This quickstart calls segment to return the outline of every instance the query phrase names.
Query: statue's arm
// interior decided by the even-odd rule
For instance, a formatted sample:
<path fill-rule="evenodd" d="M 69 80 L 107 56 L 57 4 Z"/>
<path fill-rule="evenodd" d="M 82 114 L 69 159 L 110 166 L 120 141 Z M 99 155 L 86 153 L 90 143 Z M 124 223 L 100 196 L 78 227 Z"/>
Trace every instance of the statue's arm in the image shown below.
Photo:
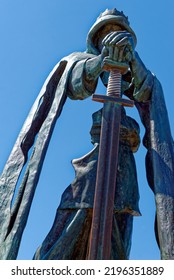
<path fill-rule="evenodd" d="M 102 71 L 103 71 L 101 66 L 102 64 L 103 59 L 102 55 L 94 56 L 89 55 L 89 58 L 78 61 L 73 68 L 69 76 L 68 83 L 68 90 L 67 94 L 71 99 L 78 100 L 82 100 L 92 95 L 95 91 L 97 84 L 99 75 L 100 75 Z"/>
<path fill-rule="evenodd" d="M 150 130 L 150 114 L 152 101 L 154 103 L 152 100 L 154 99 L 154 94 L 156 90 L 156 84 L 160 84 L 160 83 L 154 75 L 147 69 L 145 65 L 136 51 L 135 50 L 133 59 L 130 63 L 131 72 L 132 78 L 132 82 L 131 87 L 133 88 L 132 93 L 132 99 L 134 99 L 136 107 L 137 107 L 141 120 L 145 128 L 145 134 L 143 139 L 143 143 L 147 150 L 150 149 L 151 144 L 149 143 L 151 142 L 150 135 L 151 135 Z M 160 93 L 158 94 L 162 94 L 162 89 L 160 89 Z"/>
<path fill-rule="evenodd" d="M 134 56 L 131 62 L 130 61 L 130 65 L 132 76 L 132 83 L 134 87 L 133 96 L 134 100 L 138 102 L 146 102 L 150 100 L 153 89 L 154 79 L 154 75 L 148 70 L 144 64 L 136 51 L 134 52 Z"/>

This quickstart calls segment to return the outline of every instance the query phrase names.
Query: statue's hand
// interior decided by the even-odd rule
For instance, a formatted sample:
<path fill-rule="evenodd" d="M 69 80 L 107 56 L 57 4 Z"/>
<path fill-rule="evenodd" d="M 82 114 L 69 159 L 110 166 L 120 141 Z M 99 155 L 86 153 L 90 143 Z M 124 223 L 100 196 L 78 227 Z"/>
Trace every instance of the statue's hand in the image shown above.
<path fill-rule="evenodd" d="M 103 46 L 102 55 L 103 57 L 108 56 L 109 56 L 109 58 L 118 62 L 130 63 L 135 57 L 135 51 L 134 42 L 131 34 L 126 31 L 117 31 L 109 33 L 102 41 Z"/>

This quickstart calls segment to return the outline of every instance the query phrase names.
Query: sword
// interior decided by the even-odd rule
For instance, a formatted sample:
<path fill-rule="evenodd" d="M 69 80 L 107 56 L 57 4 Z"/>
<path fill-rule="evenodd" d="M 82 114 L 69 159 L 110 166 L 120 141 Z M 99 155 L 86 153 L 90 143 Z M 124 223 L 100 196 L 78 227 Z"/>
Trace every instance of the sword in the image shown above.
<path fill-rule="evenodd" d="M 88 260 L 106 260 L 111 258 L 111 242 L 112 228 L 114 209 L 114 201 L 116 182 L 118 158 L 119 139 L 121 116 L 121 110 L 122 106 L 133 107 L 134 103 L 132 100 L 124 99 L 121 96 L 121 75 L 127 72 L 128 66 L 126 63 L 121 63 L 111 60 L 108 56 L 104 60 L 103 69 L 110 72 L 107 90 L 107 95 L 93 94 L 92 100 L 104 103 L 103 107 L 100 139 L 98 163 L 97 170 L 95 191 L 92 222 L 89 242 L 88 255 Z"/>

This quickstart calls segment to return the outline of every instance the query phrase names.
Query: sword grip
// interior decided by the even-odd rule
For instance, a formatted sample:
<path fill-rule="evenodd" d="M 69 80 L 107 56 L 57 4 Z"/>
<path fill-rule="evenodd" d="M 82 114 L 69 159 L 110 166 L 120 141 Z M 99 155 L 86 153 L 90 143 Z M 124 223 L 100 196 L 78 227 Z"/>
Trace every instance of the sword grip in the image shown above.
<path fill-rule="evenodd" d="M 118 62 L 113 60 L 108 57 L 106 57 L 103 62 L 103 69 L 110 72 L 109 78 L 108 82 L 107 93 L 108 96 L 117 97 L 121 97 L 121 79 L 122 75 L 126 73 L 128 69 L 128 65 L 127 64 L 122 62 Z"/>
<path fill-rule="evenodd" d="M 121 97 L 121 72 L 119 70 L 115 69 L 113 70 L 111 70 L 110 73 L 108 83 L 107 90 L 107 94 L 108 96 L 117 97 Z"/>

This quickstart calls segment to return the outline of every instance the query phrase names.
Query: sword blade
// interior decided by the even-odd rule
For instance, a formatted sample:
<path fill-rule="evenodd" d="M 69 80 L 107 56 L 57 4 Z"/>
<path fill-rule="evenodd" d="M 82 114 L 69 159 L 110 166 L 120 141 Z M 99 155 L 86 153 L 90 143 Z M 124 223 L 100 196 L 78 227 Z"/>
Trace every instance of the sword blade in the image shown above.
<path fill-rule="evenodd" d="M 111 242 L 112 226 L 114 206 L 114 202 L 116 182 L 117 168 L 118 160 L 119 138 L 121 115 L 121 108 L 122 106 L 113 102 L 104 103 L 102 119 L 100 142 L 99 154 L 97 171 L 96 184 L 93 212 L 93 216 L 90 239 L 89 248 L 89 253 L 88 258 L 92 260 L 93 259 L 103 260 L 110 259 L 111 255 Z"/>

